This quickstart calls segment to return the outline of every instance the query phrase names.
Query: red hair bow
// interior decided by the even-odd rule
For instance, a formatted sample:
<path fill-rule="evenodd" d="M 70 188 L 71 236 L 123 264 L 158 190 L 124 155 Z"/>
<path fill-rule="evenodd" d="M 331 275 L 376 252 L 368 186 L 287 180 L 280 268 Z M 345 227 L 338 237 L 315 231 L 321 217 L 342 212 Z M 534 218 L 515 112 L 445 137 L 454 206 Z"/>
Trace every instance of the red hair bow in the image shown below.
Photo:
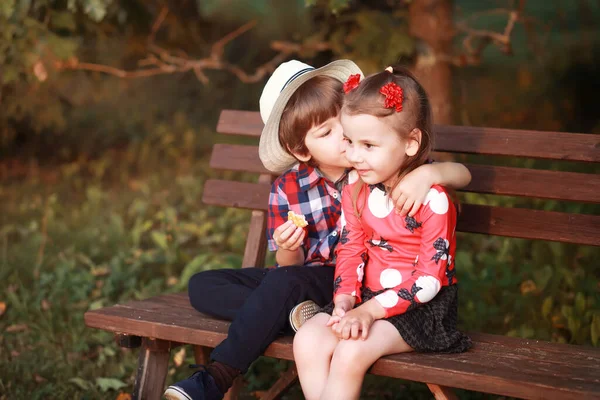
<path fill-rule="evenodd" d="M 343 85 L 343 90 L 346 94 L 357 87 L 359 85 L 360 79 L 360 74 L 353 74 L 355 75 L 350 75 L 347 80 Z"/>
<path fill-rule="evenodd" d="M 394 82 L 390 82 L 380 88 L 380 93 L 385 95 L 385 102 L 384 104 L 385 108 L 395 108 L 396 112 L 402 111 L 403 95 L 403 89 Z"/>

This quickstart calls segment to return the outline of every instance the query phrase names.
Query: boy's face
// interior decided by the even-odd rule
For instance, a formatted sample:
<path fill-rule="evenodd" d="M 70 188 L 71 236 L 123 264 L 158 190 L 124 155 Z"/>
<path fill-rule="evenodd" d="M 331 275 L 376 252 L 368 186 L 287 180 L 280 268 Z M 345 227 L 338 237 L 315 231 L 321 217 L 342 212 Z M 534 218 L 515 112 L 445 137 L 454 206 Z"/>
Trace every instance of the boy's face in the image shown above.
<path fill-rule="evenodd" d="M 330 174 L 335 175 L 351 166 L 345 155 L 346 146 L 343 140 L 343 130 L 340 121 L 339 115 L 325 121 L 322 125 L 313 126 L 308 132 L 304 141 L 309 153 L 308 155 L 295 155 L 302 161 L 314 160 L 318 165 L 319 169 L 326 174 Z"/>

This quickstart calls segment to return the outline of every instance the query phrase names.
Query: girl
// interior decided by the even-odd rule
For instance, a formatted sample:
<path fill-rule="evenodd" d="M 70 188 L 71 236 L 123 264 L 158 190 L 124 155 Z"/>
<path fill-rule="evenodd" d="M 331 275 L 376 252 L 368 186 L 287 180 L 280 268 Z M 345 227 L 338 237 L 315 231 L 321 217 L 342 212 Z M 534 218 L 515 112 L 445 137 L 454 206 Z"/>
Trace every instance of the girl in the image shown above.
<path fill-rule="evenodd" d="M 432 146 L 431 108 L 423 88 L 409 71 L 400 67 L 391 67 L 360 82 L 358 76 L 350 77 L 344 88 L 346 92 L 341 118 L 347 144 L 346 157 L 355 170 L 342 196 L 342 216 L 346 222 L 337 251 L 333 302 L 304 324 L 294 339 L 294 354 L 303 391 L 307 399 L 358 399 L 365 373 L 378 358 L 389 354 L 413 351 L 426 352 L 463 352 L 471 346 L 471 340 L 457 330 L 457 281 L 454 267 L 456 210 L 445 188 L 435 185 L 430 189 L 424 204 L 414 216 L 403 217 L 393 212 L 393 206 L 388 196 L 408 173 L 427 162 Z"/>

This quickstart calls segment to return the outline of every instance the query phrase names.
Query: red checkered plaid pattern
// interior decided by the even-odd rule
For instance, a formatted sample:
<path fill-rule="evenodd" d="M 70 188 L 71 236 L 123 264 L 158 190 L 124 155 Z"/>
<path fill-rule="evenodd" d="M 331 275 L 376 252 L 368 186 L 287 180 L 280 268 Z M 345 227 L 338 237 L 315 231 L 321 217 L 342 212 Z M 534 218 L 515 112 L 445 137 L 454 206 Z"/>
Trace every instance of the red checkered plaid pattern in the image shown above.
<path fill-rule="evenodd" d="M 347 181 L 347 173 L 335 183 L 323 176 L 318 169 L 303 163 L 299 163 L 276 179 L 272 186 L 269 201 L 269 207 L 267 235 L 269 250 L 274 251 L 278 249 L 272 236 L 276 228 L 287 221 L 287 214 L 290 209 L 298 214 L 304 215 L 308 223 L 303 246 L 305 253 L 305 266 L 335 266 L 335 254 L 334 249 L 339 240 L 341 229 L 341 195 L 343 186 Z"/>

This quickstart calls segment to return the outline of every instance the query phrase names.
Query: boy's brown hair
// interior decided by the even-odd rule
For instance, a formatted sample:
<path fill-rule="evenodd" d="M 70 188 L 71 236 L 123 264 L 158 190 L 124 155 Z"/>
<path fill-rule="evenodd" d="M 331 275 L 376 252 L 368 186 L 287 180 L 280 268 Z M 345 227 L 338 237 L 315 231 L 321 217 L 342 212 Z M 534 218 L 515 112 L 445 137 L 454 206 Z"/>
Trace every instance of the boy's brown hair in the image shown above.
<path fill-rule="evenodd" d="M 279 127 L 279 141 L 283 148 L 291 155 L 295 153 L 307 155 L 309 152 L 305 144 L 306 133 L 314 126 L 318 126 L 329 119 L 337 116 L 340 112 L 343 100 L 342 82 L 332 77 L 326 76 L 315 76 L 300 86 L 289 99 L 282 114 Z M 309 165 L 316 166 L 312 158 L 308 161 Z"/>

